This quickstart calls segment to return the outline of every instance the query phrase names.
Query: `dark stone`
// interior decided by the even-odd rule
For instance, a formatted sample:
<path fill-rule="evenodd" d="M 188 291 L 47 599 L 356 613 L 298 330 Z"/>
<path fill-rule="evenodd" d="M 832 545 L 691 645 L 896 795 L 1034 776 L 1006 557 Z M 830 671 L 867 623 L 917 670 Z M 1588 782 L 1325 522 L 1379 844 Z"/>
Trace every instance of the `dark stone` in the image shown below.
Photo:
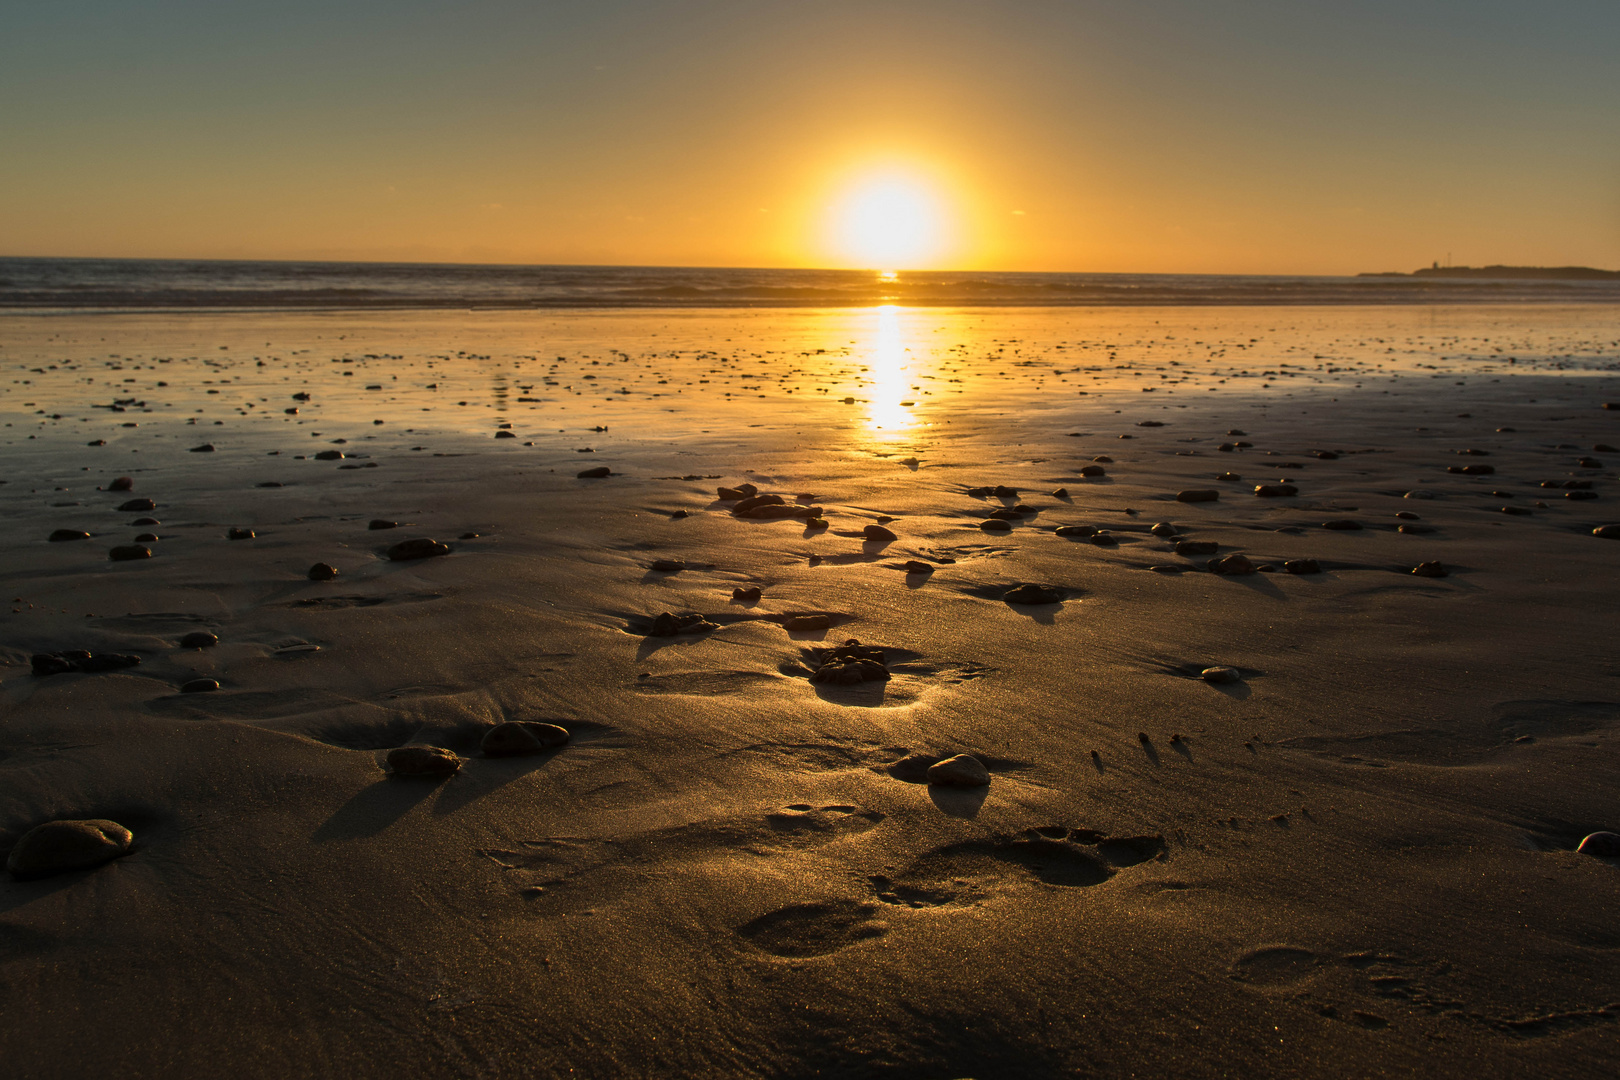
<path fill-rule="evenodd" d="M 1414 524 L 1403 524 L 1397 527 L 1397 532 L 1403 534 L 1426 534 L 1431 533 L 1435 530 L 1429 526 Z"/>
<path fill-rule="evenodd" d="M 236 527 L 232 527 L 226 532 L 227 539 L 234 540 L 246 540 L 256 538 L 256 532 L 250 528 Z"/>
<path fill-rule="evenodd" d="M 1114 463 L 1114 459 L 1106 455 L 1100 455 L 1093 458 L 1093 462 L 1100 464 L 1110 464 Z"/>
<path fill-rule="evenodd" d="M 1338 460 L 1339 454 L 1329 451 L 1320 451 L 1315 454 L 1316 458 L 1320 460 Z"/>
<path fill-rule="evenodd" d="M 408 561 L 448 555 L 451 550 L 449 546 L 429 538 L 413 538 L 393 545 L 387 550 L 387 557 L 392 561 Z"/>
<path fill-rule="evenodd" d="M 7 870 L 16 878 L 22 880 L 44 877 L 59 873 L 99 866 L 129 852 L 133 841 L 131 831 L 115 822 L 104 819 L 56 820 L 36 826 L 24 834 L 13 847 L 7 859 Z"/>
<path fill-rule="evenodd" d="M 1094 536 L 1098 531 L 1096 527 L 1091 525 L 1066 525 L 1058 527 L 1055 531 L 1056 536 L 1070 538 L 1088 538 Z"/>
<path fill-rule="evenodd" d="M 1283 567 L 1286 572 L 1296 575 L 1305 575 L 1321 573 L 1321 568 L 1317 560 L 1309 558 L 1302 558 L 1284 561 Z"/>
<path fill-rule="evenodd" d="M 680 520 L 688 517 L 688 511 L 681 509 L 673 512 L 670 516 L 671 520 Z"/>
<path fill-rule="evenodd" d="M 1453 474 L 1476 476 L 1495 474 L 1494 466 L 1486 465 L 1468 465 L 1464 466 L 1448 466 L 1447 472 Z"/>
<path fill-rule="evenodd" d="M 134 539 L 136 543 L 152 543 L 157 542 L 160 538 L 157 534 L 146 532 L 137 535 Z"/>
<path fill-rule="evenodd" d="M 907 574 L 930 574 L 934 572 L 935 567 L 929 563 L 913 560 L 903 563 L 903 568 Z"/>
<path fill-rule="evenodd" d="M 716 624 L 707 621 L 701 614 L 689 613 L 677 615 L 665 611 L 654 618 L 647 636 L 654 637 L 673 637 L 678 635 L 703 633 L 718 628 Z"/>
<path fill-rule="evenodd" d="M 196 453 L 210 453 L 215 452 L 215 447 L 210 443 L 206 443 L 199 446 L 191 448 L 189 452 Z"/>
<path fill-rule="evenodd" d="M 1241 674 L 1238 669 L 1226 666 L 1216 666 L 1201 670 L 1200 676 L 1204 681 L 1214 684 L 1232 684 L 1241 681 Z"/>
<path fill-rule="evenodd" d="M 145 546 L 132 544 L 116 546 L 109 550 L 109 560 L 114 561 L 129 561 L 152 558 L 152 551 Z"/>
<path fill-rule="evenodd" d="M 1014 488 L 1002 485 L 998 485 L 992 490 L 992 495 L 997 498 L 1017 498 L 1020 493 L 1019 489 Z"/>
<path fill-rule="evenodd" d="M 723 501 L 747 499 L 758 494 L 757 488 L 749 483 L 743 483 L 734 488 L 721 486 L 717 490 L 717 497 Z"/>
<path fill-rule="evenodd" d="M 780 495 L 772 494 L 760 494 L 746 497 L 738 501 L 732 509 L 733 514 L 741 514 L 760 506 L 778 506 L 785 505 L 785 501 Z"/>
<path fill-rule="evenodd" d="M 398 527 L 397 522 L 380 519 L 373 519 L 368 524 L 368 530 L 381 530 L 392 529 Z"/>
<path fill-rule="evenodd" d="M 1152 535 L 1163 538 L 1167 538 L 1175 536 L 1177 531 L 1173 524 L 1166 522 L 1160 522 L 1154 524 L 1149 531 Z"/>
<path fill-rule="evenodd" d="M 1187 489 L 1179 492 L 1175 497 L 1176 501 L 1186 503 L 1212 502 L 1219 500 L 1219 491 L 1211 489 Z"/>
<path fill-rule="evenodd" d="M 1490 456 L 1489 452 L 1484 450 L 1468 448 L 1455 451 L 1457 454 L 1467 456 Z"/>
<path fill-rule="evenodd" d="M 1065 488 L 1060 488 L 1053 490 L 1050 494 L 1052 498 L 1065 499 L 1069 497 L 1069 491 Z"/>
<path fill-rule="evenodd" d="M 1596 537 L 1620 540 L 1620 524 L 1599 526 L 1592 530 L 1592 534 Z"/>
<path fill-rule="evenodd" d="M 1358 521 L 1347 519 L 1337 519 L 1324 522 L 1322 526 L 1324 529 L 1336 531 L 1358 531 L 1364 528 Z"/>
<path fill-rule="evenodd" d="M 1598 443 L 1593 446 L 1593 452 L 1620 453 L 1620 449 L 1612 445 L 1604 443 Z"/>
<path fill-rule="evenodd" d="M 180 688 L 180 693 L 201 693 L 217 691 L 220 687 L 218 681 L 212 678 L 197 678 L 183 683 Z"/>
<path fill-rule="evenodd" d="M 1218 481 L 1229 482 L 1241 482 L 1242 478 L 1240 474 L 1229 472 L 1224 472 L 1215 477 Z"/>
<path fill-rule="evenodd" d="M 1047 585 L 1027 583 L 1014 586 L 1002 597 L 1006 603 L 1021 605 L 1046 605 L 1062 603 L 1064 596 L 1062 591 Z"/>
<path fill-rule="evenodd" d="M 762 594 L 760 588 L 756 586 L 740 587 L 734 588 L 732 595 L 733 600 L 745 602 L 755 602 L 759 600 Z"/>
<path fill-rule="evenodd" d="M 125 476 L 116 478 L 108 484 L 106 490 L 109 492 L 127 492 L 132 490 L 133 486 L 133 478 Z"/>
<path fill-rule="evenodd" d="M 142 517 L 134 520 L 131 524 L 135 526 L 157 526 L 161 524 L 160 520 L 150 517 Z"/>
<path fill-rule="evenodd" d="M 1164 422 L 1149 420 L 1136 423 L 1136 427 L 1155 428 L 1165 426 Z"/>
<path fill-rule="evenodd" d="M 863 645 L 859 640 L 851 638 L 838 646 L 817 651 L 819 666 L 809 679 L 812 683 L 838 685 L 853 685 L 868 681 L 887 681 L 891 677 L 885 666 L 886 656 L 881 648 Z"/>
<path fill-rule="evenodd" d="M 577 478 L 585 479 L 606 478 L 612 475 L 611 469 L 605 466 L 600 466 L 581 471 L 577 474 Z"/>
<path fill-rule="evenodd" d="M 329 564 L 317 562 L 309 570 L 307 576 L 311 581 L 329 581 L 335 579 L 338 575 L 338 570 Z"/>
<path fill-rule="evenodd" d="M 1564 497 L 1568 500 L 1580 501 L 1585 500 L 1592 500 L 1598 498 L 1598 493 L 1588 490 L 1572 490 L 1564 492 Z"/>
<path fill-rule="evenodd" d="M 1599 469 L 1603 468 L 1603 463 L 1598 459 L 1590 457 L 1581 457 L 1577 463 L 1577 467 L 1585 469 Z"/>
<path fill-rule="evenodd" d="M 987 516 L 989 519 L 1009 521 L 1021 521 L 1025 515 L 1016 509 L 1004 508 L 991 511 Z"/>
<path fill-rule="evenodd" d="M 313 455 L 314 460 L 325 461 L 342 460 L 345 456 L 342 451 L 336 450 L 324 450 Z"/>
<path fill-rule="evenodd" d="M 1282 484 L 1262 484 L 1255 487 L 1255 495 L 1259 497 L 1278 497 L 1293 496 L 1298 494 L 1298 488 L 1292 484 L 1280 483 Z"/>
<path fill-rule="evenodd" d="M 822 614 L 790 615 L 785 616 L 782 624 L 785 630 L 792 631 L 813 631 L 830 629 L 832 624 L 829 616 Z"/>
<path fill-rule="evenodd" d="M 1212 573 L 1222 576 L 1245 576 L 1255 572 L 1254 566 L 1246 557 L 1239 553 L 1235 553 L 1224 557 L 1211 560 L 1208 564 L 1208 568 Z"/>
<path fill-rule="evenodd" d="M 1237 449 L 1235 445 L 1231 443 L 1222 443 L 1217 446 L 1217 452 L 1233 452 Z"/>
<path fill-rule="evenodd" d="M 1080 476 L 1088 478 L 1102 477 L 1106 475 L 1106 470 L 1102 465 L 1093 464 L 1082 466 L 1079 471 Z"/>
<path fill-rule="evenodd" d="M 495 433 L 494 438 L 499 439 L 515 439 L 516 435 L 512 432 L 507 430 L 500 430 Z"/>
<path fill-rule="evenodd" d="M 823 509 L 818 506 L 796 506 L 779 503 L 755 505 L 746 510 L 734 512 L 737 517 L 750 520 L 769 520 L 800 519 L 812 522 L 822 517 Z"/>
<path fill-rule="evenodd" d="M 395 776 L 418 778 L 442 778 L 455 774 L 461 768 L 461 759 L 450 750 L 431 746 L 408 746 L 390 750 L 385 760 Z"/>
<path fill-rule="evenodd" d="M 1499 508 L 1499 512 L 1514 516 L 1529 516 L 1533 513 L 1529 508 L 1513 506 L 1504 506 Z"/>
<path fill-rule="evenodd" d="M 981 522 L 978 527 L 985 532 L 1008 532 L 1012 529 L 1009 522 L 999 519 L 990 519 Z"/>
<path fill-rule="evenodd" d="M 683 571 L 686 566 L 685 561 L 665 559 L 658 559 L 653 561 L 650 568 L 654 571 L 658 572 L 671 573 Z"/>
<path fill-rule="evenodd" d="M 137 498 L 125 502 L 117 508 L 119 512 L 138 512 L 155 510 L 155 503 L 150 498 Z"/>
<path fill-rule="evenodd" d="M 64 542 L 78 540 L 89 539 L 91 534 L 83 531 L 64 529 L 53 530 L 48 538 L 48 542 Z"/>
<path fill-rule="evenodd" d="M 195 631 L 185 635 L 180 639 L 179 644 L 181 648 L 200 649 L 209 648 L 218 644 L 219 639 L 215 634 L 205 631 Z"/>
<path fill-rule="evenodd" d="M 990 774 L 982 762 L 970 755 L 963 754 L 948 758 L 929 767 L 926 774 L 929 786 L 968 787 L 983 787 L 991 782 Z"/>
<path fill-rule="evenodd" d="M 1175 546 L 1175 551 L 1178 556 L 1188 557 L 1215 554 L 1219 549 L 1219 543 L 1214 541 L 1186 540 L 1178 542 Z"/>
<path fill-rule="evenodd" d="M 1597 857 L 1608 858 L 1620 857 L 1620 834 L 1604 831 L 1598 831 L 1585 836 L 1577 847 L 1577 852 Z"/>
<path fill-rule="evenodd" d="M 880 525 L 871 524 L 862 529 L 865 540 L 885 542 L 893 541 L 898 539 L 897 535 L 890 530 Z"/>
<path fill-rule="evenodd" d="M 1247 435 L 1246 431 L 1239 429 L 1230 429 L 1226 434 L 1233 437 L 1239 437 Z"/>
<path fill-rule="evenodd" d="M 1429 578 L 1443 578 L 1448 576 L 1448 571 L 1441 561 L 1425 561 L 1412 568 L 1411 573 L 1417 576 Z"/>

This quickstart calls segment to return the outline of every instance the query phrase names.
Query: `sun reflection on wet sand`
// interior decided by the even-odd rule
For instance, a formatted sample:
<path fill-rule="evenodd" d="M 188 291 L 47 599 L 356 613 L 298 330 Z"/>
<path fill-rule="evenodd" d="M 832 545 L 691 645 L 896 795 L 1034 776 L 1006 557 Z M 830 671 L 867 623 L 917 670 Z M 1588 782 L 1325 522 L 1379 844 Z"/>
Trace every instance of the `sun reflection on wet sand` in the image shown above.
<path fill-rule="evenodd" d="M 867 423 L 874 433 L 880 433 L 885 437 L 896 437 L 907 434 L 919 423 L 915 410 L 917 373 L 912 365 L 925 363 L 908 350 L 899 309 L 893 305 L 882 305 L 873 310 L 875 322 L 869 354 L 871 377 Z"/>

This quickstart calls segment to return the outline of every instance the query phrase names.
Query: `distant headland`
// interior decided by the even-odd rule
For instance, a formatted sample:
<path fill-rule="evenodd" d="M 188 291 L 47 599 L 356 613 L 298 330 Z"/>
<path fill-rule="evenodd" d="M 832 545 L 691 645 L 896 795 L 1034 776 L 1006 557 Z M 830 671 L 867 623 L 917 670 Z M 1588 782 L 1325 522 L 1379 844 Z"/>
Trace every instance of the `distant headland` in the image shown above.
<path fill-rule="evenodd" d="M 1537 267 L 1492 265 L 1481 267 L 1457 266 L 1442 266 L 1437 262 L 1429 268 L 1422 268 L 1410 273 L 1394 272 L 1362 273 L 1358 277 L 1424 277 L 1447 278 L 1572 280 L 1620 280 L 1620 272 L 1586 267 L 1571 266 L 1563 267 Z"/>

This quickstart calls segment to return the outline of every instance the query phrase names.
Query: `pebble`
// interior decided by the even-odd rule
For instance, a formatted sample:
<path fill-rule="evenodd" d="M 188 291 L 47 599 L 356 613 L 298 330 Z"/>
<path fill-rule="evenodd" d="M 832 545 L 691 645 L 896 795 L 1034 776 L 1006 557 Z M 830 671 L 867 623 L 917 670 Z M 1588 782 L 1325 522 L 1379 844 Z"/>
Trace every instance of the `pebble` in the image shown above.
<path fill-rule="evenodd" d="M 109 492 L 127 492 L 133 490 L 133 478 L 125 476 L 116 478 L 108 484 L 106 490 Z"/>
<path fill-rule="evenodd" d="M 1598 493 L 1588 490 L 1572 490 L 1564 492 L 1564 497 L 1568 500 L 1590 500 L 1598 498 Z"/>
<path fill-rule="evenodd" d="M 931 564 L 915 560 L 909 560 L 903 564 L 904 571 L 908 574 L 932 574 L 936 568 Z"/>
<path fill-rule="evenodd" d="M 206 443 L 196 447 L 190 448 L 189 452 L 196 453 L 210 453 L 215 452 L 214 444 Z"/>
<path fill-rule="evenodd" d="M 1282 483 L 1278 484 L 1260 484 L 1255 487 L 1254 492 L 1257 497 L 1278 497 L 1293 496 L 1298 494 L 1298 489 L 1294 484 Z"/>
<path fill-rule="evenodd" d="M 431 746 L 408 746 L 393 749 L 388 752 L 386 760 L 394 775 L 402 777 L 421 777 L 436 778 L 449 776 L 460 770 L 462 760 L 449 749 Z"/>
<path fill-rule="evenodd" d="M 962 754 L 940 761 L 927 769 L 927 783 L 932 786 L 967 787 L 986 787 L 991 781 L 989 770 L 978 759 L 970 755 Z"/>
<path fill-rule="evenodd" d="M 148 532 L 139 534 L 133 539 L 137 543 L 150 543 L 157 542 L 161 538 L 156 534 Z"/>
<path fill-rule="evenodd" d="M 606 478 L 612 475 L 611 469 L 605 466 L 600 466 L 581 471 L 577 474 L 577 478 L 585 479 L 588 478 Z"/>
<path fill-rule="evenodd" d="M 73 672 L 98 673 L 138 666 L 141 662 L 140 657 L 130 654 L 105 653 L 95 654 L 85 650 L 70 650 L 59 653 L 49 653 L 35 654 L 30 658 L 33 675 L 44 676 Z"/>
<path fill-rule="evenodd" d="M 1499 508 L 1499 512 L 1513 516 L 1529 516 L 1533 513 L 1529 508 L 1514 506 L 1504 506 Z"/>
<path fill-rule="evenodd" d="M 1010 523 L 1004 520 L 996 519 L 988 519 L 980 523 L 978 527 L 982 530 L 988 532 L 1008 532 L 1012 529 Z"/>
<path fill-rule="evenodd" d="M 745 519 L 762 520 L 805 519 L 810 527 L 827 524 L 821 518 L 824 511 L 821 506 L 791 506 L 783 504 L 757 504 L 745 510 L 734 511 L 735 516 Z"/>
<path fill-rule="evenodd" d="M 1593 856 L 1607 858 L 1620 857 L 1620 834 L 1604 831 L 1599 831 L 1589 834 L 1583 838 L 1576 850 L 1581 853 Z"/>
<path fill-rule="evenodd" d="M 1413 524 L 1403 524 L 1397 527 L 1397 532 L 1403 534 L 1426 534 L 1431 533 L 1435 530 L 1429 526 Z"/>
<path fill-rule="evenodd" d="M 1620 524 L 1599 526 L 1592 530 L 1592 534 L 1596 537 L 1620 540 Z"/>
<path fill-rule="evenodd" d="M 1324 522 L 1322 528 L 1335 531 L 1358 531 L 1364 528 L 1358 521 L 1347 519 L 1337 519 Z"/>
<path fill-rule="evenodd" d="M 1246 557 L 1239 553 L 1235 553 L 1224 557 L 1211 560 L 1208 564 L 1208 569 L 1213 573 L 1223 576 L 1242 576 L 1251 574 L 1255 572 L 1255 567 Z"/>
<path fill-rule="evenodd" d="M 157 526 L 161 524 L 160 520 L 150 517 L 142 517 L 134 520 L 131 524 L 135 526 Z"/>
<path fill-rule="evenodd" d="M 197 678 L 183 683 L 180 688 L 180 693 L 201 693 L 217 691 L 220 687 L 218 681 L 212 678 Z"/>
<path fill-rule="evenodd" d="M 1004 594 L 1003 599 L 1005 603 L 1030 606 L 1057 604 L 1062 602 L 1064 598 L 1062 591 L 1048 585 L 1025 583 L 1013 587 Z"/>
<path fill-rule="evenodd" d="M 244 540 L 256 538 L 256 533 L 251 528 L 233 527 L 227 530 L 226 538 L 232 540 Z"/>
<path fill-rule="evenodd" d="M 1079 471 L 1079 475 L 1086 478 L 1092 478 L 1101 477 L 1106 475 L 1106 470 L 1102 465 L 1096 464 L 1092 464 L 1081 467 Z"/>
<path fill-rule="evenodd" d="M 1215 477 L 1218 481 L 1233 482 L 1240 482 L 1242 479 L 1241 475 L 1233 472 L 1223 472 Z"/>
<path fill-rule="evenodd" d="M 790 631 L 812 631 L 829 629 L 831 625 L 830 617 L 824 615 L 817 614 L 813 615 L 788 615 L 783 622 L 784 629 Z"/>
<path fill-rule="evenodd" d="M 1023 512 L 1015 508 L 1003 508 L 989 512 L 988 519 L 1008 521 L 1019 521 L 1025 516 Z"/>
<path fill-rule="evenodd" d="M 1175 546 L 1175 551 L 1177 555 L 1185 557 L 1215 554 L 1219 549 L 1219 542 L 1211 541 L 1187 540 L 1178 542 Z"/>
<path fill-rule="evenodd" d="M 1283 567 L 1286 572 L 1296 575 L 1305 575 L 1322 573 L 1318 560 L 1307 558 L 1284 561 Z"/>
<path fill-rule="evenodd" d="M 387 552 L 387 557 L 392 561 L 407 561 L 447 555 L 452 551 L 449 546 L 429 538 L 414 538 L 392 545 Z"/>
<path fill-rule="evenodd" d="M 109 561 L 128 561 L 152 558 L 152 552 L 148 547 L 133 544 L 116 546 L 109 550 Z"/>
<path fill-rule="evenodd" d="M 678 615 L 668 612 L 664 612 L 654 618 L 648 636 L 665 637 L 673 637 L 678 635 L 703 633 L 718 628 L 717 624 L 707 621 L 701 614 L 689 613 Z"/>
<path fill-rule="evenodd" d="M 758 494 L 757 489 L 753 484 L 744 483 L 734 488 L 721 486 L 717 490 L 717 498 L 723 501 L 739 500 L 749 498 Z"/>
<path fill-rule="evenodd" d="M 179 646 L 183 648 L 198 649 L 209 648 L 218 644 L 219 638 L 213 633 L 206 631 L 196 631 L 184 635 L 179 641 Z"/>
<path fill-rule="evenodd" d="M 36 826 L 24 834 L 13 847 L 7 859 L 7 869 L 16 879 L 28 879 L 99 866 L 127 853 L 131 847 L 134 837 L 128 828 L 104 818 L 79 820 L 56 820 Z"/>
<path fill-rule="evenodd" d="M 1212 684 L 1230 684 L 1240 682 L 1241 674 L 1237 668 L 1225 666 L 1216 666 L 1204 669 L 1200 673 L 1200 679 Z"/>
<path fill-rule="evenodd" d="M 1443 578 L 1448 576 L 1448 571 L 1441 561 L 1425 561 L 1412 568 L 1411 573 L 1417 576 L 1429 578 Z"/>
<path fill-rule="evenodd" d="M 368 524 L 368 530 L 383 530 L 397 528 L 399 523 L 393 521 L 381 519 L 373 519 Z"/>
<path fill-rule="evenodd" d="M 680 520 L 688 517 L 688 511 L 681 509 L 673 512 L 670 516 L 671 520 Z"/>
<path fill-rule="evenodd" d="M 1207 502 L 1218 501 L 1220 492 L 1210 489 L 1189 489 L 1178 492 L 1175 497 L 1176 501 L 1186 503 Z"/>
<path fill-rule="evenodd" d="M 1412 512 L 1406 511 L 1399 511 L 1394 514 L 1397 519 L 1412 520 L 1421 520 L 1420 516 Z"/>
<path fill-rule="evenodd" d="M 314 460 L 323 461 L 343 460 L 345 456 L 342 451 L 334 450 L 324 450 L 313 455 Z"/>
<path fill-rule="evenodd" d="M 148 498 L 137 498 L 125 502 L 117 508 L 119 512 L 137 512 L 150 511 L 156 508 L 154 501 Z"/>
<path fill-rule="evenodd" d="M 1593 446 L 1594 452 L 1620 453 L 1620 448 L 1604 443 L 1598 443 Z"/>
<path fill-rule="evenodd" d="M 1495 473 L 1494 465 L 1466 465 L 1464 466 L 1448 466 L 1447 472 L 1453 474 L 1477 476 L 1478 475 L 1490 475 Z"/>
<path fill-rule="evenodd" d="M 566 743 L 570 736 L 566 729 L 554 724 L 523 721 L 509 721 L 496 724 L 487 731 L 481 741 L 481 750 L 486 757 L 502 757 L 534 754 Z"/>
<path fill-rule="evenodd" d="M 808 681 L 819 684 L 852 685 L 868 681 L 887 681 L 891 677 L 885 665 L 886 657 L 882 648 L 862 645 L 857 639 L 850 638 L 838 647 L 819 651 L 820 664 Z"/>
<path fill-rule="evenodd" d="M 761 589 L 755 585 L 750 587 L 738 587 L 733 589 L 732 598 L 734 600 L 746 602 L 753 602 L 758 601 L 761 597 Z"/>
<path fill-rule="evenodd" d="M 866 540 L 873 541 L 893 541 L 898 539 L 897 535 L 890 530 L 880 525 L 866 525 L 862 531 Z"/>
<path fill-rule="evenodd" d="M 311 566 L 307 574 L 310 581 L 329 581 L 335 579 L 338 575 L 338 570 L 329 564 L 319 562 Z"/>
<path fill-rule="evenodd" d="M 1093 458 L 1093 462 L 1100 464 L 1110 464 L 1114 463 L 1114 459 L 1107 455 L 1100 455 Z"/>
<path fill-rule="evenodd" d="M 1069 491 L 1065 488 L 1059 488 L 1054 490 L 1050 493 L 1051 497 L 1062 499 L 1065 499 L 1069 497 Z"/>
<path fill-rule="evenodd" d="M 48 538 L 48 542 L 62 542 L 86 539 L 90 539 L 90 533 L 82 531 L 65 529 L 59 529 L 53 531 Z"/>
<path fill-rule="evenodd" d="M 653 571 L 671 573 L 683 571 L 686 567 L 685 561 L 665 559 L 660 559 L 652 561 L 651 568 Z"/>
<path fill-rule="evenodd" d="M 517 437 L 513 432 L 506 430 L 500 430 L 495 433 L 494 438 L 499 439 L 514 439 Z"/>
<path fill-rule="evenodd" d="M 784 505 L 785 501 L 780 495 L 770 494 L 747 496 L 737 502 L 732 509 L 732 513 L 743 513 L 758 506 L 777 505 Z"/>
<path fill-rule="evenodd" d="M 1160 522 L 1154 524 L 1149 530 L 1152 535 L 1164 538 L 1175 536 L 1177 531 L 1174 525 L 1168 522 Z"/>
<path fill-rule="evenodd" d="M 1583 457 L 1577 461 L 1577 467 L 1585 469 L 1599 469 L 1603 468 L 1603 464 L 1601 460 L 1590 457 Z"/>
<path fill-rule="evenodd" d="M 1055 535 L 1062 537 L 1090 537 L 1095 535 L 1098 531 L 1095 526 L 1087 525 L 1067 525 L 1058 527 L 1055 531 Z"/>

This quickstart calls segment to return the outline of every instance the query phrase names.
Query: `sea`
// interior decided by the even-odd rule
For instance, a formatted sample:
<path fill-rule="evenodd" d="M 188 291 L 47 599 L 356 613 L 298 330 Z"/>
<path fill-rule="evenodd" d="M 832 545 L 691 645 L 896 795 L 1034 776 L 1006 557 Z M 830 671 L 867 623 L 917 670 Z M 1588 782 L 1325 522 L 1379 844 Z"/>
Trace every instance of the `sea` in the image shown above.
<path fill-rule="evenodd" d="M 1548 303 L 1620 303 L 1620 281 L 1446 279 L 1442 278 L 926 271 L 887 274 L 849 270 L 270 261 L 0 257 L 0 310 L 246 310 L 718 308 L 728 307 L 789 308 L 900 306 L 992 307 Z"/>

